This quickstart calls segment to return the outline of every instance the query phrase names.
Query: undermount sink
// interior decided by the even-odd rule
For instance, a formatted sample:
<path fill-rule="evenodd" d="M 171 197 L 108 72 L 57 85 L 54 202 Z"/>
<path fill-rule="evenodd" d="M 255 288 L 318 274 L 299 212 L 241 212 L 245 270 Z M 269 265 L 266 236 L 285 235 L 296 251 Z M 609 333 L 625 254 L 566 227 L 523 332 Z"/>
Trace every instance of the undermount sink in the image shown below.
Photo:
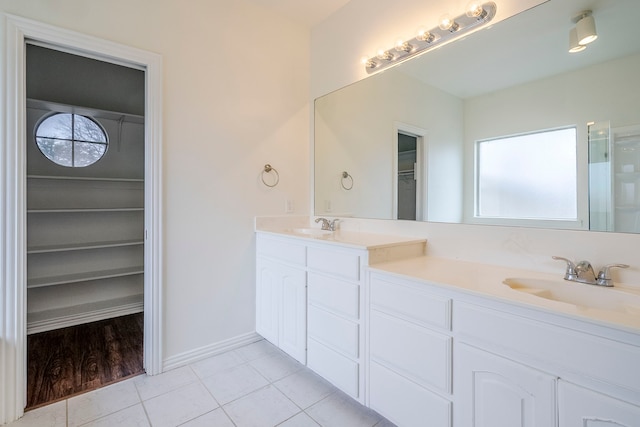
<path fill-rule="evenodd" d="M 550 300 L 573 305 L 579 307 L 626 313 L 640 314 L 640 293 L 612 288 L 567 281 L 561 279 L 553 280 L 522 278 L 507 278 L 503 283 L 514 290 Z"/>
<path fill-rule="evenodd" d="M 319 236 L 328 235 L 333 233 L 333 231 L 328 230 L 324 230 L 317 228 L 296 228 L 292 230 L 294 233 L 303 234 L 313 236 Z"/>

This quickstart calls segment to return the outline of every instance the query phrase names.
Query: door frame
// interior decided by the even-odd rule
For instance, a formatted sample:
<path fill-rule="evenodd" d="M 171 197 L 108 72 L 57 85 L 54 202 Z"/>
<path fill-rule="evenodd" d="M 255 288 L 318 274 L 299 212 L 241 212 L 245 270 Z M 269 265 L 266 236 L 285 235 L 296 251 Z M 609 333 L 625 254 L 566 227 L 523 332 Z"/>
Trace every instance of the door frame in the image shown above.
<path fill-rule="evenodd" d="M 392 192 L 392 218 L 398 220 L 398 160 L 399 156 L 398 149 L 398 134 L 400 133 L 416 137 L 416 165 L 414 173 L 416 181 L 416 221 L 427 221 L 427 208 L 428 198 L 426 193 L 427 185 L 427 172 L 425 168 L 428 163 L 427 152 L 427 143 L 426 138 L 428 131 L 423 128 L 408 124 L 399 122 L 394 122 L 393 145 Z"/>
<path fill-rule="evenodd" d="M 162 372 L 162 321 L 163 317 L 162 272 L 162 93 L 162 60 L 161 55 L 8 14 L 3 17 L 5 27 L 3 49 L 4 66 L 0 67 L 0 99 L 2 110 L 0 119 L 0 231 L 0 361 L 0 425 L 22 417 L 26 403 L 26 140 L 26 43 L 32 42 L 66 52 L 143 70 L 145 74 L 145 177 L 144 294 L 144 364 L 147 374 L 152 375 Z"/>

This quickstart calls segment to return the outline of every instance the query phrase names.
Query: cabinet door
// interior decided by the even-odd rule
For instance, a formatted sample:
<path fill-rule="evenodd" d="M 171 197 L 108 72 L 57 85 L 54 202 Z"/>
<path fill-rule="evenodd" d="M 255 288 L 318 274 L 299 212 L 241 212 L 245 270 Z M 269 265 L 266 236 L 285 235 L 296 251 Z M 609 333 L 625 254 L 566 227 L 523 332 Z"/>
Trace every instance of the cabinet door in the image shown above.
<path fill-rule="evenodd" d="M 555 378 L 534 369 L 461 343 L 456 349 L 454 371 L 456 400 L 454 404 L 454 422 L 457 427 L 552 427 L 556 425 L 555 404 Z"/>
<path fill-rule="evenodd" d="M 306 272 L 302 269 L 292 267 L 258 257 L 256 265 L 256 332 L 302 363 L 306 363 Z"/>
<path fill-rule="evenodd" d="M 281 288 L 280 303 L 279 347 L 301 363 L 306 365 L 307 311 L 307 302 L 306 273 L 304 270 L 283 266 L 279 279 Z"/>
<path fill-rule="evenodd" d="M 558 406 L 560 426 L 565 427 L 637 427 L 640 423 L 640 407 L 572 384 L 561 380 L 558 386 L 559 405 Z"/>
<path fill-rule="evenodd" d="M 272 343 L 278 346 L 279 324 L 279 317 L 278 313 L 279 309 L 280 281 L 280 272 L 277 264 L 258 257 L 256 265 L 256 332 Z"/>

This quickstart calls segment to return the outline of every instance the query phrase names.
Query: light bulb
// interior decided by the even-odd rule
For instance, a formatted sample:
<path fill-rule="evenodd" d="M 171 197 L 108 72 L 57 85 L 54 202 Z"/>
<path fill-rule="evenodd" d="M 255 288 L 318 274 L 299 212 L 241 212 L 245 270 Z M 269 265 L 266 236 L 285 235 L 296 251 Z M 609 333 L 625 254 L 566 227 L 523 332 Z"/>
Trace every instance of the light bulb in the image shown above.
<path fill-rule="evenodd" d="M 457 31 L 459 28 L 459 24 L 455 22 L 456 21 L 452 18 L 451 18 L 449 14 L 445 14 L 440 18 L 439 23 L 439 27 L 441 30 L 453 32 Z"/>
<path fill-rule="evenodd" d="M 366 57 L 362 57 L 361 60 L 362 66 L 363 64 L 366 68 L 371 69 L 376 68 L 378 64 L 373 60 Z"/>
<path fill-rule="evenodd" d="M 392 53 L 386 50 L 381 48 L 382 49 L 378 49 L 377 54 L 378 55 L 376 55 L 378 59 L 383 60 L 391 61 L 394 57 Z"/>
<path fill-rule="evenodd" d="M 417 40 L 423 41 L 429 43 L 433 42 L 435 39 L 435 35 L 434 35 L 428 31 L 422 28 L 418 30 L 416 37 Z"/>
<path fill-rule="evenodd" d="M 395 45 L 395 49 L 400 52 L 405 52 L 409 53 L 413 50 L 413 46 L 408 42 L 403 41 L 402 39 L 398 39 Z"/>
<path fill-rule="evenodd" d="M 487 13 L 484 9 L 481 1 L 476 0 L 472 0 L 467 4 L 465 13 L 469 17 L 475 17 L 480 19 L 487 15 Z"/>

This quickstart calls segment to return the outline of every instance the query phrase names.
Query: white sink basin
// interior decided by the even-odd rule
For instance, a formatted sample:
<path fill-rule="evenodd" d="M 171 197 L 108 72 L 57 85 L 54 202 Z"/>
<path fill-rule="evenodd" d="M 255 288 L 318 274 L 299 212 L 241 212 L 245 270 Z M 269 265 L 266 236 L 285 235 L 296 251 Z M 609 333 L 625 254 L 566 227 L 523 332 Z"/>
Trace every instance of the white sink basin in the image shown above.
<path fill-rule="evenodd" d="M 580 283 L 562 280 L 553 280 L 522 278 L 507 278 L 503 283 L 515 290 L 539 297 L 580 307 L 619 312 L 640 314 L 640 293 L 620 289 Z"/>
<path fill-rule="evenodd" d="M 314 236 L 318 236 L 329 235 L 333 233 L 332 231 L 328 230 L 324 230 L 317 228 L 296 228 L 292 230 L 294 233 L 307 235 Z"/>

